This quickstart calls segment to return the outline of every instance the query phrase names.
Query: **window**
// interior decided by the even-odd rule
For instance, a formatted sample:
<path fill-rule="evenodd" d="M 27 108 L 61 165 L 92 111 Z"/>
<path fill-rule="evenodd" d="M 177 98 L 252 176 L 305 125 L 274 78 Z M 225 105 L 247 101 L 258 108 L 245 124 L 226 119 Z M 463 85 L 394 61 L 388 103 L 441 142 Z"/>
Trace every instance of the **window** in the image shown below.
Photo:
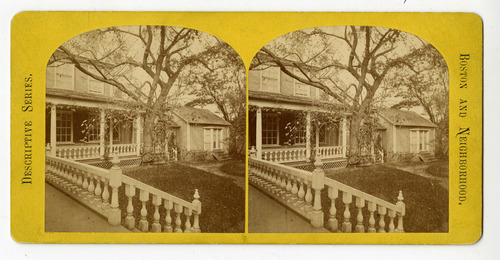
<path fill-rule="evenodd" d="M 310 95 L 310 89 L 309 85 L 307 85 L 296 80 L 294 80 L 294 95 L 301 96 L 309 97 Z M 299 76 L 303 77 L 303 75 L 300 70 L 296 69 L 294 69 L 294 73 Z"/>
<path fill-rule="evenodd" d="M 88 142 L 98 142 L 100 139 L 100 126 L 93 126 L 89 128 L 88 131 L 87 138 L 88 136 Z"/>
<path fill-rule="evenodd" d="M 277 145 L 279 140 L 279 119 L 277 115 L 275 114 L 263 114 L 262 123 L 262 144 L 265 145 Z"/>
<path fill-rule="evenodd" d="M 74 65 L 72 64 L 61 64 L 55 67 L 55 84 L 56 88 L 73 90 L 74 88 Z"/>
<path fill-rule="evenodd" d="M 204 128 L 204 150 L 208 151 L 209 150 L 222 149 L 223 137 L 222 133 L 223 133 L 222 129 L 218 128 Z"/>
<path fill-rule="evenodd" d="M 302 144 L 306 143 L 306 129 L 305 125 L 302 124 L 297 131 L 296 136 L 295 134 L 295 139 L 294 143 L 297 144 Z"/>
<path fill-rule="evenodd" d="M 64 143 L 68 143 L 73 142 L 73 136 L 72 131 L 73 133 L 72 118 L 72 112 L 70 111 L 57 111 L 56 114 L 56 141 L 59 142 Z"/>
<path fill-rule="evenodd" d="M 278 67 L 271 67 L 261 70 L 261 89 L 262 91 L 273 92 L 279 92 L 280 70 Z"/>
<path fill-rule="evenodd" d="M 91 93 L 100 94 L 104 94 L 104 83 L 93 78 L 89 76 L 87 76 L 88 80 L 88 92 Z M 90 72 L 94 74 L 98 74 L 97 70 L 94 67 L 90 65 L 88 65 L 87 68 Z"/>
<path fill-rule="evenodd" d="M 416 152 L 427 151 L 429 147 L 428 143 L 429 141 L 429 131 L 427 130 L 410 130 L 410 152 Z"/>

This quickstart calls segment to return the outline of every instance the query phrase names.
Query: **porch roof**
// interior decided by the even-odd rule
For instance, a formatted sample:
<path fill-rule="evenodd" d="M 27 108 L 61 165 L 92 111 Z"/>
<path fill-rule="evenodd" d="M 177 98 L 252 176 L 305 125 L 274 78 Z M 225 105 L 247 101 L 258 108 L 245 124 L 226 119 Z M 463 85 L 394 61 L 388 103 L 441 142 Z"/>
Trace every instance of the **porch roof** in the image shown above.
<path fill-rule="evenodd" d="M 134 105 L 135 103 L 133 101 L 111 97 L 103 95 L 88 93 L 84 93 L 71 90 L 62 89 L 54 88 L 46 88 L 46 102 L 51 103 L 67 105 L 90 107 L 113 108 L 117 108 L 117 102 L 121 105 L 126 104 Z M 141 110 L 137 111 L 145 112 Z M 121 107 L 125 108 L 124 106 Z"/>
<path fill-rule="evenodd" d="M 285 108 L 289 108 L 297 110 L 302 110 L 306 107 L 314 107 L 319 111 L 323 110 L 327 112 L 333 109 L 337 111 L 343 111 L 345 110 L 341 105 L 328 101 L 299 96 L 287 95 L 276 93 L 259 91 L 249 90 L 248 93 L 249 101 L 250 105 L 260 105 L 263 103 L 267 103 L 267 106 L 274 107 L 282 105 L 284 109 Z M 344 114 L 349 114 L 346 110 Z M 287 107 L 287 105 L 292 106 L 294 107 Z"/>
<path fill-rule="evenodd" d="M 220 125 L 227 126 L 232 125 L 225 120 L 219 117 L 210 111 L 206 109 L 195 108 L 189 107 L 177 107 L 172 112 L 178 116 L 183 120 L 190 124 L 216 125 Z"/>
<path fill-rule="evenodd" d="M 419 115 L 415 112 L 411 111 L 407 111 L 396 109 L 384 109 L 377 112 L 380 116 L 384 118 L 392 124 L 396 126 L 407 126 L 428 127 L 433 128 L 438 127 L 428 120 Z"/>

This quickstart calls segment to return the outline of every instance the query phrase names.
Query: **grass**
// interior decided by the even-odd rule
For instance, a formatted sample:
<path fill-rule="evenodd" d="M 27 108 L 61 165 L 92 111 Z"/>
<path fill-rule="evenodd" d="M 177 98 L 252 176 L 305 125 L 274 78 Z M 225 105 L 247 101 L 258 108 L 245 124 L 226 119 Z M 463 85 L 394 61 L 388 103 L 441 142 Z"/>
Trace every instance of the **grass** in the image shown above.
<path fill-rule="evenodd" d="M 448 193 L 446 189 L 426 178 L 404 171 L 380 165 L 365 168 L 350 168 L 342 170 L 333 171 L 333 170 L 326 171 L 326 176 L 392 203 L 396 203 L 399 190 L 403 190 L 404 201 L 406 205 L 406 214 L 404 218 L 404 227 L 406 232 L 448 232 Z M 343 220 L 343 204 L 340 194 L 337 200 L 337 219 Z M 327 192 L 323 192 L 322 205 L 327 219 L 330 201 L 327 197 Z M 354 203 L 352 203 L 350 210 L 353 219 L 356 214 Z M 363 212 L 365 221 L 368 219 L 367 209 Z"/>
<path fill-rule="evenodd" d="M 238 176 L 244 177 L 246 173 L 245 160 L 233 160 L 235 159 L 224 162 L 224 163 L 220 168 L 221 171 L 229 175 Z"/>
<path fill-rule="evenodd" d="M 245 221 L 245 192 L 233 183 L 232 179 L 211 174 L 207 172 L 173 162 L 158 166 L 146 166 L 133 169 L 123 173 L 133 178 L 185 200 L 190 202 L 192 201 L 195 188 L 199 190 L 200 200 L 202 203 L 202 213 L 200 216 L 200 225 L 202 232 L 213 233 L 244 232 L 244 225 L 240 224 Z M 141 205 L 139 199 L 139 191 L 137 189 L 133 201 L 136 223 L 140 218 L 140 211 Z M 124 194 L 120 194 L 120 207 L 122 210 L 122 216 L 126 215 L 127 198 Z M 154 208 L 150 200 L 147 205 L 149 226 L 152 225 Z M 165 214 L 165 210 L 162 204 L 160 208 L 160 218 L 164 218 Z M 164 225 L 164 219 L 160 219 L 160 224 Z M 120 188 L 120 192 L 124 193 L 124 188 Z"/>
<path fill-rule="evenodd" d="M 448 177 L 449 170 L 449 166 L 448 161 L 435 161 L 437 162 L 432 162 L 426 169 L 425 171 L 429 174 L 435 177 Z"/>

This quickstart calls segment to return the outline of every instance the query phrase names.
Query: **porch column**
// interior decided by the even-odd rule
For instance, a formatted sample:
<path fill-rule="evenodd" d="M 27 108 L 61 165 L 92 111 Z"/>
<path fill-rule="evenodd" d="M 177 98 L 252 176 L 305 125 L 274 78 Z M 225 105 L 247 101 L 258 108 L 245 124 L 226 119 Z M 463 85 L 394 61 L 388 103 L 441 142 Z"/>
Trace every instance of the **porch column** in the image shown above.
<path fill-rule="evenodd" d="M 210 149 L 208 150 L 213 151 L 214 137 L 214 128 L 211 128 L 211 136 L 210 141 L 211 139 L 210 148 Z"/>
<path fill-rule="evenodd" d="M 141 114 L 138 114 L 137 118 L 136 116 L 136 138 L 137 150 L 136 152 L 137 156 L 140 156 L 141 152 L 141 135 L 142 129 L 141 118 Z"/>
<path fill-rule="evenodd" d="M 347 120 L 345 116 L 342 120 L 341 125 L 342 123 L 342 139 L 343 153 L 343 157 L 346 158 L 347 146 Z"/>
<path fill-rule="evenodd" d="M 257 150 L 256 154 L 258 159 L 262 159 L 262 111 L 260 107 L 258 107 L 257 110 L 256 115 L 257 119 L 256 126 L 256 144 Z"/>
<path fill-rule="evenodd" d="M 105 149 L 105 112 L 106 111 L 102 110 L 100 112 L 100 130 L 99 134 L 100 146 L 100 158 L 103 159 L 104 159 Z"/>
<path fill-rule="evenodd" d="M 57 113 L 55 104 L 52 104 L 51 108 L 50 135 L 51 154 L 52 156 L 56 156 L 56 151 L 57 147 L 56 142 L 56 113 Z"/>
<path fill-rule="evenodd" d="M 112 156 L 110 155 L 114 154 L 113 147 L 113 119 L 111 116 L 109 124 L 109 144 L 110 152 L 109 156 Z"/>
<path fill-rule="evenodd" d="M 311 115 L 309 110 L 306 115 L 306 158 L 308 162 L 310 161 L 311 151 L 310 152 L 311 146 L 311 125 Z"/>
<path fill-rule="evenodd" d="M 315 139 L 315 143 L 316 151 L 320 150 L 319 149 L 319 142 L 320 126 L 318 122 L 317 121 L 316 126 Z M 315 155 L 316 157 L 316 154 Z"/>

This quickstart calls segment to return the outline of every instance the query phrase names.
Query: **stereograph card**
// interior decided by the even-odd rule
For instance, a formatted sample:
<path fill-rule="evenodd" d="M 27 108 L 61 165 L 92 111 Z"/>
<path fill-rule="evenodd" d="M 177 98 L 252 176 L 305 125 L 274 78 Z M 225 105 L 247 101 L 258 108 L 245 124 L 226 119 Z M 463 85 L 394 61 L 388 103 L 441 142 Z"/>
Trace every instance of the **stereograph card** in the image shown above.
<path fill-rule="evenodd" d="M 396 13 L 104 12 L 22 12 L 12 19 L 11 80 L 11 232 L 15 241 L 38 243 L 216 243 L 234 244 L 465 244 L 479 241 L 482 231 L 482 142 L 483 38 L 481 17 L 468 13 Z"/>

